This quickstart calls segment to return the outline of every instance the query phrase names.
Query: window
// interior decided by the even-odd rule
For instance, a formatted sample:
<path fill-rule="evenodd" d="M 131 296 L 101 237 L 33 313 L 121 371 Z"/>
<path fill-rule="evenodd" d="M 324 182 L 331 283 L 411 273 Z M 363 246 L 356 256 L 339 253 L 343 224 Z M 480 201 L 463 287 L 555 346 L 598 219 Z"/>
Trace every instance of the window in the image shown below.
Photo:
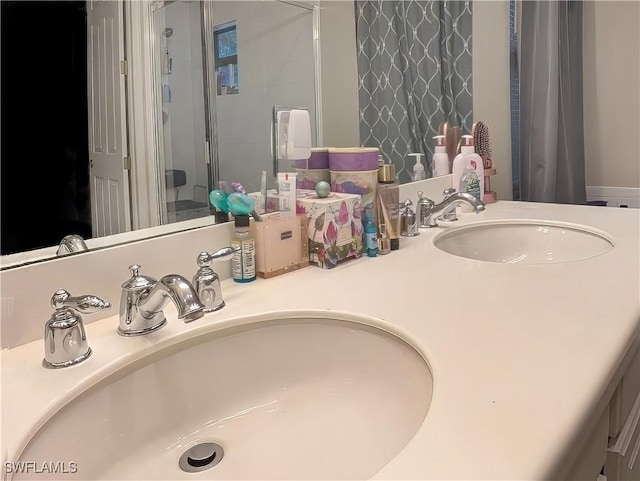
<path fill-rule="evenodd" d="M 214 27 L 214 63 L 216 75 L 217 91 L 217 95 L 238 94 L 238 66 L 237 43 L 236 22 L 233 21 L 228 23 Z"/>

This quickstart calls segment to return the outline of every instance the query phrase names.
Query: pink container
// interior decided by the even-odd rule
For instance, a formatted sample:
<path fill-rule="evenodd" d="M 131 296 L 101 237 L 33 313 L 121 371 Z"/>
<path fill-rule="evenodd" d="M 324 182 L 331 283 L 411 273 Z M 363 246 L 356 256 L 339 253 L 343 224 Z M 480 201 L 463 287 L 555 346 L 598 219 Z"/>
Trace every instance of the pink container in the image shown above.
<path fill-rule="evenodd" d="M 329 183 L 331 179 L 329 169 L 317 169 L 309 170 L 296 168 L 297 175 L 296 180 L 296 185 L 298 189 L 303 189 L 314 190 L 317 182 L 321 181 L 325 181 Z"/>
<path fill-rule="evenodd" d="M 370 209 L 374 220 L 377 221 L 376 202 L 377 185 L 378 181 L 377 177 L 378 169 L 366 171 L 338 171 L 330 170 L 331 182 L 331 191 L 338 193 L 346 193 L 360 195 L 363 209 Z"/>
<path fill-rule="evenodd" d="M 378 159 L 379 149 L 367 147 L 353 147 L 351 148 L 329 148 L 329 169 L 332 171 L 369 171 L 378 169 Z"/>
<path fill-rule="evenodd" d="M 329 169 L 329 148 L 311 148 L 311 157 L 307 160 L 295 160 L 295 168 L 298 169 L 316 170 L 319 169 Z"/>

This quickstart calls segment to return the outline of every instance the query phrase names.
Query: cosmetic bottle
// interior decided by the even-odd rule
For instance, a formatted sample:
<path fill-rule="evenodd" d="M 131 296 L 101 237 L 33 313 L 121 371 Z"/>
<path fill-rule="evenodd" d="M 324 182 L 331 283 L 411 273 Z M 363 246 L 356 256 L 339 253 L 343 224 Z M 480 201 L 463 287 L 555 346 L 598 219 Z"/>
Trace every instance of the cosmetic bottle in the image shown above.
<path fill-rule="evenodd" d="M 377 203 L 378 220 L 379 224 L 384 224 L 390 245 L 390 250 L 399 250 L 400 216 L 399 185 L 395 177 L 395 165 L 390 163 L 383 163 L 378 170 Z"/>
<path fill-rule="evenodd" d="M 421 159 L 422 153 L 412 153 L 407 155 L 411 157 L 415 157 L 415 163 L 413 167 L 412 181 L 416 181 L 425 179 L 426 177 L 424 165 L 422 164 Z"/>
<path fill-rule="evenodd" d="M 463 135 L 462 140 L 461 153 L 454 158 L 452 170 L 452 187 L 464 192 L 465 190 L 460 189 L 460 182 L 467 166 L 473 160 L 475 163 L 475 172 L 478 178 L 480 190 L 480 196 L 479 200 L 483 200 L 482 198 L 484 190 L 484 170 L 482 158 L 475 152 L 472 135 Z"/>
<path fill-rule="evenodd" d="M 450 169 L 449 162 L 449 157 L 446 150 L 445 137 L 444 135 L 438 135 L 433 137 L 436 141 L 435 147 L 435 151 L 432 159 L 433 177 L 436 177 L 446 175 L 450 173 L 449 170 Z"/>
<path fill-rule="evenodd" d="M 479 201 L 481 197 L 480 184 L 478 177 L 476 173 L 476 161 L 471 159 L 465 168 L 459 184 L 458 192 L 465 192 L 476 197 Z"/>
<path fill-rule="evenodd" d="M 374 221 L 372 216 L 370 212 L 366 212 L 364 218 L 365 245 L 366 249 L 366 253 L 368 257 L 376 257 L 378 252 L 377 235 L 377 229 Z"/>
<path fill-rule="evenodd" d="M 234 217 L 235 227 L 234 236 L 231 242 L 231 247 L 236 248 L 236 253 L 232 259 L 232 273 L 234 281 L 242 283 L 250 282 L 256 279 L 255 241 L 249 231 L 250 219 L 248 215 L 238 215 Z"/>
<path fill-rule="evenodd" d="M 389 253 L 391 249 L 391 246 L 389 236 L 387 233 L 386 224 L 379 224 L 378 247 L 378 255 L 385 255 Z"/>

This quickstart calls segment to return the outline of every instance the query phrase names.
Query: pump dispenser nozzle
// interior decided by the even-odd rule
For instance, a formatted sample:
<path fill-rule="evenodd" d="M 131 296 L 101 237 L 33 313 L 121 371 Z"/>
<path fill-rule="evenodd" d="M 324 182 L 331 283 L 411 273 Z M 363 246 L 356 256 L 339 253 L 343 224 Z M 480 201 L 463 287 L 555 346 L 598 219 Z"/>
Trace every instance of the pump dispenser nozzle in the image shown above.
<path fill-rule="evenodd" d="M 437 135 L 432 138 L 436 140 L 436 146 L 442 146 L 446 147 L 446 140 L 445 142 L 446 136 L 444 135 Z"/>
<path fill-rule="evenodd" d="M 461 153 L 465 154 L 470 153 L 475 153 L 475 149 L 472 135 L 462 135 L 461 138 L 461 150 L 460 148 Z"/>

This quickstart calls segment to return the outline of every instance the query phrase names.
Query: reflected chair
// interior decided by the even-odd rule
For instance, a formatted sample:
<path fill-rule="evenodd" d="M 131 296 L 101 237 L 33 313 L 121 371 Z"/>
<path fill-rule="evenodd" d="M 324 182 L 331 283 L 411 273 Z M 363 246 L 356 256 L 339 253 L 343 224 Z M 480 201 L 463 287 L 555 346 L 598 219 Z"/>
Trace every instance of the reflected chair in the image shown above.
<path fill-rule="evenodd" d="M 167 202 L 167 208 L 171 221 L 183 220 L 205 216 L 210 214 L 210 207 L 208 201 L 208 187 L 203 185 L 194 184 L 193 188 L 192 199 L 179 199 L 180 187 L 187 185 L 186 171 L 179 169 L 167 169 L 165 172 L 166 189 L 174 188 L 176 193 L 175 198 L 177 200 Z M 198 198 L 203 200 L 194 200 Z"/>

